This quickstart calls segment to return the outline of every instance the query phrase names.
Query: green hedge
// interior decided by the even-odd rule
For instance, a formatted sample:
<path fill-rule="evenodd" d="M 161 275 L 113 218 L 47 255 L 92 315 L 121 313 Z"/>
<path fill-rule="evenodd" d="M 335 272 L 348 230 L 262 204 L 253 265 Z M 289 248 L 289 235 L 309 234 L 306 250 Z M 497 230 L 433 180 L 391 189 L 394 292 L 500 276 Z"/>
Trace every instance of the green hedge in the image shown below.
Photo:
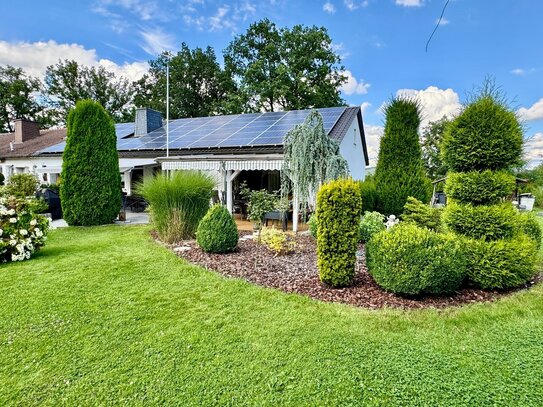
<path fill-rule="evenodd" d="M 517 226 L 520 232 L 524 233 L 534 240 L 538 249 L 540 249 L 542 241 L 543 233 L 541 227 L 534 214 L 529 212 L 518 213 L 517 222 Z"/>
<path fill-rule="evenodd" d="M 517 214 L 516 210 L 510 202 L 505 202 L 500 204 L 479 206 L 474 206 L 470 204 L 461 204 L 450 202 L 445 209 L 443 215 L 444 224 L 452 231 L 464 236 L 476 239 L 483 239 L 487 241 L 512 237 L 515 234 Z"/>
<path fill-rule="evenodd" d="M 511 239 L 504 239 L 488 242 L 483 240 L 465 239 L 463 248 L 467 261 L 467 275 L 472 284 L 484 289 L 506 289 L 520 286 L 528 281 L 536 272 L 537 251 L 535 242 L 525 234 L 519 234 Z"/>
<path fill-rule="evenodd" d="M 451 171 L 460 172 L 476 171 L 489 169 L 494 170 L 506 169 L 519 163 L 519 159 L 522 155 L 523 129 L 516 116 L 515 112 L 497 98 L 487 92 L 483 92 L 480 96 L 467 106 L 461 114 L 447 127 L 442 145 L 444 162 Z"/>
<path fill-rule="evenodd" d="M 366 246 L 366 255 L 368 271 L 379 285 L 384 289 L 393 293 L 409 295 L 451 293 L 458 289 L 464 279 L 466 263 L 458 242 L 453 236 L 435 232 L 425 228 L 420 228 L 411 223 L 403 222 L 388 231 L 384 231 L 375 235 Z"/>
<path fill-rule="evenodd" d="M 375 181 L 372 176 L 368 176 L 364 181 L 359 181 L 360 190 L 362 201 L 362 210 L 370 212 L 375 211 L 377 207 L 377 189 Z"/>
<path fill-rule="evenodd" d="M 460 173 L 456 173 L 450 172 L 447 176 L 444 191 L 448 197 L 462 203 L 471 203 L 475 205 L 485 205 L 499 203 L 505 197 L 511 195 L 515 187 L 515 177 L 506 171 L 496 171 L 486 170 L 481 172 L 475 171 Z"/>
<path fill-rule="evenodd" d="M 375 212 L 365 212 L 360 222 L 359 231 L 359 238 L 361 242 L 365 243 L 369 241 L 373 235 L 387 228 L 384 223 L 385 219 L 384 215 L 374 211 Z"/>
<path fill-rule="evenodd" d="M 361 213 L 361 202 L 360 191 L 357 183 L 350 180 L 336 180 L 322 186 L 317 194 L 317 219 L 318 223 L 317 242 L 317 248 L 318 266 L 320 278 L 323 283 L 336 287 L 346 286 L 352 283 L 355 273 L 356 253 L 358 245 L 359 225 Z"/>
<path fill-rule="evenodd" d="M 199 223 L 196 234 L 196 239 L 198 244 L 205 252 L 216 253 L 224 253 L 233 251 L 237 246 L 239 236 L 236 224 L 232 216 L 226 208 L 219 204 L 211 207 Z"/>
<path fill-rule="evenodd" d="M 309 219 L 308 223 L 310 234 L 312 237 L 316 239 L 317 238 L 317 234 L 318 228 L 317 218 L 316 214 L 312 214 Z"/>
<path fill-rule="evenodd" d="M 424 227 L 434 231 L 441 231 L 442 227 L 442 221 L 441 219 L 443 210 L 438 208 L 433 208 L 413 197 L 408 197 L 407 202 L 404 207 L 404 213 L 400 216 L 403 221 L 413 223 L 421 227 Z"/>

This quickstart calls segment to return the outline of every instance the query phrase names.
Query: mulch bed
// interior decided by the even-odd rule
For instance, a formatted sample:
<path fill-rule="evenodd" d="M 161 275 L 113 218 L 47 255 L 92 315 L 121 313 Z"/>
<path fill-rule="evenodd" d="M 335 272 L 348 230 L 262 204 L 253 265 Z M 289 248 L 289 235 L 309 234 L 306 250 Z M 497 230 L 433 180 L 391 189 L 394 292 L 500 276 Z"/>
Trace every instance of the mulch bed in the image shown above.
<path fill-rule="evenodd" d="M 274 255 L 267 247 L 252 240 L 240 240 L 237 251 L 229 254 L 209 254 L 202 251 L 194 241 L 186 241 L 179 245 L 168 246 L 179 256 L 192 263 L 197 264 L 227 277 L 241 278 L 258 285 L 275 288 L 290 293 L 296 293 L 309 296 L 322 301 L 343 303 L 366 308 L 378 308 L 389 307 L 409 309 L 424 308 L 441 308 L 479 302 L 492 301 L 511 292 L 486 291 L 472 288 L 463 288 L 451 296 L 439 296 L 405 297 L 383 291 L 374 281 L 368 273 L 365 265 L 364 250 L 362 244 L 358 253 L 355 279 L 353 286 L 346 288 L 332 288 L 321 283 L 318 276 L 315 240 L 309 236 L 299 235 L 295 238 L 297 245 L 294 253 L 274 257 Z M 530 287 L 541 280 L 540 275 L 521 289 Z M 250 233 L 240 233 L 245 235 Z"/>

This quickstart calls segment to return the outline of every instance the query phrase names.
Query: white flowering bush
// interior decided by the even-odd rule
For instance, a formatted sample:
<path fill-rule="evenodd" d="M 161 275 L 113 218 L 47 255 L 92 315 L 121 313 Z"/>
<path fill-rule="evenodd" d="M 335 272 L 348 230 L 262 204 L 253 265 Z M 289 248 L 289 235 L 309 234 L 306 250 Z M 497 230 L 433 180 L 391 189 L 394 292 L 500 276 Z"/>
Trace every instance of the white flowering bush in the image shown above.
<path fill-rule="evenodd" d="M 17 261 L 22 261 L 30 258 L 32 254 L 44 245 L 47 238 L 47 234 L 49 227 L 49 219 L 41 215 L 36 214 L 36 210 L 40 209 L 41 203 L 33 198 L 17 198 L 12 196 L 10 197 L 0 197 L 0 258 L 2 262 Z"/>

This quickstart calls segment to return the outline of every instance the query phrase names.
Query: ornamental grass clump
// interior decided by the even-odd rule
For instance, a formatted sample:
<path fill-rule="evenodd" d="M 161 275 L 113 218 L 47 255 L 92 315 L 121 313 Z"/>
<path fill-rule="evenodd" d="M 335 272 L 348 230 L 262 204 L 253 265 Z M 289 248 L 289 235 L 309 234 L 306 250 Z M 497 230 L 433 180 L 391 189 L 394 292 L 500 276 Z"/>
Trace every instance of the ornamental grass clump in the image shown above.
<path fill-rule="evenodd" d="M 317 195 L 317 220 L 318 224 L 317 239 L 317 255 L 320 280 L 324 283 L 334 287 L 343 287 L 351 284 L 355 274 L 356 254 L 359 238 L 359 225 L 362 207 L 359 185 L 351 179 L 340 179 L 329 183 L 322 186 Z"/>
<path fill-rule="evenodd" d="M 522 127 L 514 112 L 495 89 L 491 83 L 487 83 L 481 92 L 448 127 L 443 140 L 443 159 L 451 171 L 447 178 L 445 189 L 451 200 L 444 212 L 444 222 L 447 228 L 461 237 L 465 242 L 464 246 L 467 259 L 467 274 L 471 283 L 484 289 L 505 289 L 520 286 L 534 275 L 538 242 L 528 236 L 538 235 L 531 223 L 523 218 L 506 198 L 511 195 L 515 186 L 514 178 L 509 172 L 521 160 L 523 137 Z"/>
<path fill-rule="evenodd" d="M 197 171 L 176 171 L 171 174 L 161 174 L 154 177 L 145 179 L 136 189 L 149 203 L 151 220 L 161 240 L 168 243 L 172 243 L 193 238 L 199 223 L 208 211 L 215 182 L 211 176 Z"/>
<path fill-rule="evenodd" d="M 18 198 L 10 195 L 10 197 L 0 197 L 0 258 L 2 262 L 19 261 L 30 259 L 33 253 L 40 249 L 45 243 L 49 226 L 49 219 L 35 213 L 34 208 L 36 208 L 36 200 L 32 198 Z"/>
<path fill-rule="evenodd" d="M 196 239 L 198 244 L 205 252 L 212 253 L 225 253 L 234 251 L 237 247 L 239 236 L 236 224 L 232 216 L 226 208 L 220 204 L 216 204 L 210 208 L 199 224 L 196 234 Z"/>

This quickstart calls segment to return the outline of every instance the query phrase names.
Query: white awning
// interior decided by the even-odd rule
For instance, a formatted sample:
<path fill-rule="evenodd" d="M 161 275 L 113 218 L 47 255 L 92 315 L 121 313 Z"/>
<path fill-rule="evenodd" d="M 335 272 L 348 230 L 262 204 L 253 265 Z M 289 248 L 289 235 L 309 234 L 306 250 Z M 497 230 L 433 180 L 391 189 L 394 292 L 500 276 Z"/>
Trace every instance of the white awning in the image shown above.
<path fill-rule="evenodd" d="M 201 161 L 194 161 L 190 160 L 184 161 L 166 161 L 162 162 L 162 170 L 213 170 L 217 171 L 221 170 L 281 170 L 283 160 L 227 160 L 221 161 L 217 160 Z"/>
<path fill-rule="evenodd" d="M 42 173 L 59 174 L 62 172 L 62 168 L 60 167 L 39 167 L 35 169 L 37 173 Z"/>

